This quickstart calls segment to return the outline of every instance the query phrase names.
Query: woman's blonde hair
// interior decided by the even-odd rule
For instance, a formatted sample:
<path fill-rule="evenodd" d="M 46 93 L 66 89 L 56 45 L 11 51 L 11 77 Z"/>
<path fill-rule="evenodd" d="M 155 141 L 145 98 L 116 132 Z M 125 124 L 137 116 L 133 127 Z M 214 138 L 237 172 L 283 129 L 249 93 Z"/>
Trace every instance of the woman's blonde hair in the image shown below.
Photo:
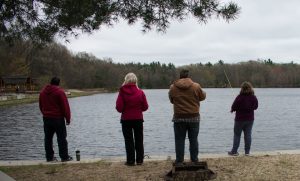
<path fill-rule="evenodd" d="M 137 76 L 133 73 L 129 73 L 125 76 L 124 80 L 123 85 L 130 83 L 133 83 L 137 85 L 138 83 L 137 84 L 138 81 Z"/>
<path fill-rule="evenodd" d="M 246 81 L 242 83 L 241 86 L 240 94 L 246 95 L 244 94 L 248 95 L 251 94 L 249 95 L 254 95 L 254 92 L 253 87 L 251 83 L 247 81 Z"/>

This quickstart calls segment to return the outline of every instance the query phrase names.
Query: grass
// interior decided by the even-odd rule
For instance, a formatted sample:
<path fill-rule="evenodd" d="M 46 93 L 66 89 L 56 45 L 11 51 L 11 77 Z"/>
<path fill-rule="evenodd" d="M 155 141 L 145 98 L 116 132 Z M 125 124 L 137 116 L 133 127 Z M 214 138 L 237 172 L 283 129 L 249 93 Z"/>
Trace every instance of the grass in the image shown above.
<path fill-rule="evenodd" d="M 27 166 L 20 166 L 0 167 L 1 170 L 17 180 L 31 181 L 40 180 L 74 181 L 86 180 L 105 181 L 118 181 L 120 180 L 125 181 L 138 180 L 136 181 L 149 180 L 163 180 L 166 173 L 172 169 L 172 161 L 164 160 L 166 161 L 147 161 L 141 166 L 128 167 L 123 164 L 123 162 L 108 162 L 102 161 L 93 163 L 63 164 Z M 210 169 L 217 173 L 216 181 L 255 180 L 259 181 L 266 180 L 288 180 L 295 181 L 300 180 L 300 155 L 279 155 L 276 156 L 244 157 L 246 156 L 223 158 L 204 159 L 201 161 L 207 161 Z"/>
<path fill-rule="evenodd" d="M 78 97 L 83 96 L 87 96 L 95 94 L 96 93 L 90 92 L 71 92 L 71 95 L 68 95 L 68 98 Z"/>
<path fill-rule="evenodd" d="M 18 105 L 23 104 L 33 103 L 38 101 L 39 94 L 31 94 L 28 98 L 20 99 L 13 99 L 4 101 L 0 101 L 0 107 L 6 107 Z M 70 92 L 72 93 L 66 97 L 70 98 L 83 96 L 87 96 L 99 93 L 103 93 L 108 91 L 104 89 L 90 89 L 88 90 Z"/>
<path fill-rule="evenodd" d="M 34 97 L 21 99 L 16 99 L 4 101 L 0 101 L 0 107 L 6 107 L 18 105 L 23 104 L 33 103 L 38 101 L 38 97 L 36 94 Z"/>

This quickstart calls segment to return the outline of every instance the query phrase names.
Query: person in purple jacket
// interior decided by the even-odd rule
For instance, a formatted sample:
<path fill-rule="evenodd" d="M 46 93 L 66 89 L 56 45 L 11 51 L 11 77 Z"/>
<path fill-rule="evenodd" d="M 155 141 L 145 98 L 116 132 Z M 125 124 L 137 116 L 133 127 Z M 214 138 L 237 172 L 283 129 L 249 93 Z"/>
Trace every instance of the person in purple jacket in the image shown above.
<path fill-rule="evenodd" d="M 238 150 L 240 143 L 240 141 L 241 133 L 244 132 L 245 151 L 245 155 L 249 157 L 252 138 L 251 139 L 252 130 L 254 119 L 254 112 L 258 107 L 258 101 L 255 95 L 254 96 L 254 91 L 252 86 L 250 82 L 243 82 L 241 86 L 240 94 L 236 97 L 231 107 L 231 113 L 236 111 L 234 129 L 233 145 L 232 150 L 228 152 L 228 155 L 234 156 L 238 156 L 239 155 Z"/>

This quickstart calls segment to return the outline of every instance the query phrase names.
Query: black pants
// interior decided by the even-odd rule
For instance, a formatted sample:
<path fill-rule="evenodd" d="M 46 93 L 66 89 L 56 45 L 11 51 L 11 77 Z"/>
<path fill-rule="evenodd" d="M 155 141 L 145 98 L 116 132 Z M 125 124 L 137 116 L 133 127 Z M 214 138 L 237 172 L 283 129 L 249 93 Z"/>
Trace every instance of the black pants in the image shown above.
<path fill-rule="evenodd" d="M 68 154 L 68 143 L 66 137 L 67 137 L 67 133 L 66 128 L 65 121 L 63 118 L 59 119 L 55 118 L 44 118 L 46 117 L 43 118 L 44 124 L 44 129 L 45 137 L 44 141 L 46 154 L 46 158 L 48 161 L 53 159 L 54 155 L 53 144 L 53 139 L 54 133 L 56 133 L 59 151 L 59 155 L 61 159 L 67 159 L 69 155 Z"/>
<path fill-rule="evenodd" d="M 127 157 L 127 163 L 135 163 L 135 159 L 137 163 L 143 163 L 144 155 L 143 136 L 143 121 L 138 120 L 140 121 L 133 120 L 135 121 L 131 121 L 125 120 L 127 121 L 121 121 L 122 125 L 122 130 L 125 142 L 126 153 Z M 135 157 L 135 151 L 136 153 L 136 160 Z"/>

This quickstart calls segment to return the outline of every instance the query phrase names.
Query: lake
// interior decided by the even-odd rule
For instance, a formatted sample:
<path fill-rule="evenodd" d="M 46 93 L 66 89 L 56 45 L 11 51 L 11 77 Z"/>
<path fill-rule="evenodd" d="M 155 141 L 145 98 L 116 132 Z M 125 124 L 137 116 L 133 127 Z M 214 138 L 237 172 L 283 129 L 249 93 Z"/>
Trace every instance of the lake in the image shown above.
<path fill-rule="evenodd" d="M 67 127 L 68 135 L 67 139 L 69 144 L 69 152 L 74 158 L 76 149 L 80 149 L 82 158 L 101 158 L 119 156 L 125 156 L 125 147 L 120 122 L 120 115 L 115 109 L 115 104 L 117 93 L 106 93 L 89 96 L 73 98 L 69 99 L 72 113 L 71 125 Z M 292 88 L 262 89 L 254 89 L 259 102 L 259 107 L 255 114 L 255 119 L 252 136 L 253 136 L 251 151 L 264 151 L 281 150 L 300 149 L 300 88 Z M 45 159 L 45 154 L 43 142 L 44 138 L 42 116 L 36 103 L 3 108 L 0 108 L 0 160 L 41 160 Z M 198 139 L 199 143 L 200 158 L 202 153 L 225 153 L 231 149 L 233 134 L 234 115 L 229 112 L 233 101 L 240 89 L 204 89 L 207 93 L 207 99 L 201 103 L 200 114 L 201 114 L 200 131 Z M 168 89 L 157 89 L 155 90 L 144 90 L 148 100 L 149 106 L 149 110 L 144 113 L 144 146 L 146 155 L 158 155 L 162 156 L 175 154 L 174 142 L 173 123 L 171 122 L 173 111 L 168 99 Z M 55 153 L 58 158 L 58 153 L 56 137 L 54 137 L 54 141 Z M 243 154 L 243 137 L 242 137 L 239 151 Z M 186 140 L 186 156 L 188 153 L 188 140 Z"/>

